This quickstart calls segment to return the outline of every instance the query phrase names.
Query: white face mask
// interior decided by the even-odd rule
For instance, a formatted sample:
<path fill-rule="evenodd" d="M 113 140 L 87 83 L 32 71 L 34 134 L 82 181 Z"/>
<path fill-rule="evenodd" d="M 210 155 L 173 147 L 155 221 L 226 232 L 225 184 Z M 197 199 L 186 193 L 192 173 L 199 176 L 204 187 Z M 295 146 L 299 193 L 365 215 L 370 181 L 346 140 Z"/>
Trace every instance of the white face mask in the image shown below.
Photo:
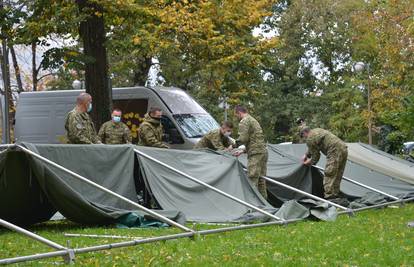
<path fill-rule="evenodd" d="M 225 132 L 223 135 L 227 137 L 231 136 L 232 133 L 230 132 Z"/>

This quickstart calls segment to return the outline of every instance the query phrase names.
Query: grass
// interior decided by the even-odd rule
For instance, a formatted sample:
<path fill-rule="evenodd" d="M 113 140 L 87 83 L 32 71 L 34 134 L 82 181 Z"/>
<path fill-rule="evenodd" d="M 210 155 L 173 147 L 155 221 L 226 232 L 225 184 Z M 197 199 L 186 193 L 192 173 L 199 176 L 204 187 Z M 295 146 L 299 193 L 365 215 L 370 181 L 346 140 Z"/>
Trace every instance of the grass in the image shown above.
<path fill-rule="evenodd" d="M 407 222 L 414 219 L 414 203 L 405 206 L 362 212 L 351 218 L 344 216 L 339 217 L 336 222 L 326 222 L 306 221 L 286 226 L 274 226 L 203 236 L 193 241 L 187 238 L 85 254 L 76 255 L 76 265 L 89 266 L 275 266 L 414 266 L 414 228 L 407 227 Z M 100 234 L 136 236 L 143 237 L 179 233 L 177 229 L 140 229 L 88 228 L 64 221 L 62 222 L 50 222 L 33 226 L 31 230 L 45 237 L 64 245 L 69 238 L 72 247 L 80 247 L 117 242 L 120 239 L 73 238 L 64 237 L 62 233 Z M 46 246 L 4 229 L 0 229 L 0 258 L 52 251 Z M 63 264 L 61 258 L 52 258 L 20 264 L 26 266 L 43 266 Z M 224 226 L 196 225 L 197 229 L 204 229 Z"/>

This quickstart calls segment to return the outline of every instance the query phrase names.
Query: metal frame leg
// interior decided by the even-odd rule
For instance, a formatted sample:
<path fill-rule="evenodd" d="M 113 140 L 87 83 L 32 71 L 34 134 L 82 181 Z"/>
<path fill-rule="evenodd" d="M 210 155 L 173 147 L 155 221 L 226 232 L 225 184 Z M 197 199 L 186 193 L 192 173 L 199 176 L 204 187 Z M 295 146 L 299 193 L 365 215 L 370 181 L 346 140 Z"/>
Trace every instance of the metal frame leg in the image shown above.
<path fill-rule="evenodd" d="M 343 180 L 345 180 L 349 182 L 359 186 L 367 189 L 374 192 L 381 194 L 390 198 L 394 200 L 400 200 L 400 198 L 398 198 L 392 195 L 385 192 L 372 187 L 356 181 L 347 177 L 343 176 Z M 312 166 L 324 172 L 325 170 L 321 167 L 314 165 Z"/>
<path fill-rule="evenodd" d="M 34 240 L 42 243 L 58 251 L 55 251 L 60 253 L 56 256 L 62 256 L 65 262 L 68 263 L 73 263 L 75 258 L 75 254 L 74 254 L 73 250 L 67 248 L 61 245 L 43 237 L 29 231 L 2 219 L 0 219 L 0 225 L 13 231 L 17 232 L 26 236 Z M 0 264 L 4 263 L 8 264 L 7 259 L 5 260 L 0 260 Z"/>
<path fill-rule="evenodd" d="M 90 185 L 124 201 L 140 210 L 145 212 L 158 219 L 170 225 L 172 225 L 186 232 L 195 233 L 195 231 L 174 221 L 169 219 L 166 217 L 136 203 L 100 185 L 95 183 L 88 179 L 74 172 L 69 170 L 54 162 L 20 145 L 15 145 L 19 148 L 28 154 L 40 160 L 61 170 L 86 183 Z"/>
<path fill-rule="evenodd" d="M 301 190 L 294 187 L 290 186 L 278 181 L 276 181 L 268 177 L 264 176 L 262 176 L 263 179 L 271 183 L 278 185 L 295 192 L 299 193 L 308 197 L 316 200 L 321 201 L 337 208 L 341 209 L 350 214 L 354 213 L 353 212 L 353 210 L 340 205 L 325 199 L 319 197 Z"/>

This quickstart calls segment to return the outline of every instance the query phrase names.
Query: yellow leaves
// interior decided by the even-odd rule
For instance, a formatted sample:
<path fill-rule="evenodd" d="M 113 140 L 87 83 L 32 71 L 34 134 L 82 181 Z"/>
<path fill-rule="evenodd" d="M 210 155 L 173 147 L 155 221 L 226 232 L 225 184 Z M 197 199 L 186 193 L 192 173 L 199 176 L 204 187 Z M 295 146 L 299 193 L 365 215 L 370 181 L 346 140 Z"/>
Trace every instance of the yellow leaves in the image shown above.
<path fill-rule="evenodd" d="M 133 44 L 136 45 L 140 44 L 141 43 L 141 39 L 137 36 L 136 35 L 133 39 Z"/>

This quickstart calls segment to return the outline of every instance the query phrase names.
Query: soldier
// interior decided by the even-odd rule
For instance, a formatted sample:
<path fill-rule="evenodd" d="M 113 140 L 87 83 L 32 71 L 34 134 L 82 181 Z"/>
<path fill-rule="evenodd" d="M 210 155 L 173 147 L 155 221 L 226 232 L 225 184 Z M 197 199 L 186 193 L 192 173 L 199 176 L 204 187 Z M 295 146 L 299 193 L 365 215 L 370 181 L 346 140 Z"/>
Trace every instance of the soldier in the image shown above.
<path fill-rule="evenodd" d="M 329 131 L 319 128 L 311 129 L 307 127 L 302 128 L 300 133 L 301 137 L 306 139 L 306 143 L 308 147 L 308 151 L 303 157 L 303 163 L 306 165 L 311 165 L 315 164 L 320 160 L 320 151 L 327 157 L 323 183 L 324 187 L 324 195 L 326 199 L 338 199 L 340 196 L 340 184 L 346 164 L 348 153 L 346 144 L 340 139 Z"/>
<path fill-rule="evenodd" d="M 232 132 L 233 127 L 232 123 L 228 121 L 224 121 L 219 129 L 217 129 L 213 130 L 208 133 L 196 144 L 194 148 L 196 149 L 207 148 L 217 151 L 218 150 L 231 150 L 232 148 L 232 142 L 230 138 L 229 138 Z"/>
<path fill-rule="evenodd" d="M 247 109 L 242 106 L 235 106 L 235 116 L 240 120 L 239 127 L 239 137 L 236 143 L 245 145 L 245 151 L 237 151 L 232 155 L 238 156 L 244 152 L 247 152 L 248 162 L 248 176 L 253 183 L 258 189 L 265 199 L 267 199 L 267 193 L 265 180 L 259 178 L 266 175 L 267 167 L 268 154 L 262 129 L 258 121 L 248 114 Z"/>
<path fill-rule="evenodd" d="M 303 138 L 300 138 L 300 130 L 305 127 L 307 126 L 305 120 L 302 118 L 297 118 L 295 122 L 297 126 L 293 127 L 292 131 L 291 129 L 291 134 L 293 135 L 292 139 L 292 143 L 294 144 L 299 143 L 304 143 L 304 142 Z"/>
<path fill-rule="evenodd" d="M 88 114 L 92 109 L 92 98 L 89 94 L 85 93 L 81 93 L 77 98 L 77 104 L 75 108 L 67 114 L 65 123 L 65 127 L 67 134 L 68 141 L 72 144 L 92 144 L 101 143 L 97 135 L 93 122 Z"/>
<path fill-rule="evenodd" d="M 164 148 L 169 148 L 169 146 L 162 142 L 163 128 L 161 123 L 162 111 L 160 108 L 152 107 L 149 112 L 145 115 L 144 122 L 143 121 L 138 130 L 139 141 L 137 145 L 146 146 Z"/>
<path fill-rule="evenodd" d="M 108 121 L 102 125 L 99 131 L 98 135 L 100 138 L 102 143 L 107 144 L 124 144 L 131 143 L 131 139 L 130 130 L 121 120 L 122 116 L 122 111 L 119 109 L 114 109 L 112 113 L 112 120 Z"/>

